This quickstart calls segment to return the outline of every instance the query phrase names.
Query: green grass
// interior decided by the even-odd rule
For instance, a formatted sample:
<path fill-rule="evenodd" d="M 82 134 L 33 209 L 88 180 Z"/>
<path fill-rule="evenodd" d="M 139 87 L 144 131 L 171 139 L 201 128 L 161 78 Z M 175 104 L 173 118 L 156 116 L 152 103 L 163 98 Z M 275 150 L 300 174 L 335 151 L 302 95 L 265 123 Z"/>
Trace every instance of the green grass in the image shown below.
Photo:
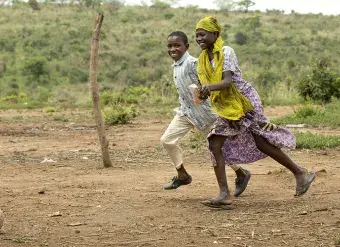
<path fill-rule="evenodd" d="M 327 135 L 315 134 L 308 132 L 304 133 L 300 132 L 299 133 L 295 133 L 296 139 L 296 147 L 299 149 L 311 149 L 315 148 L 319 149 L 332 148 L 340 146 L 340 136 Z"/>
<path fill-rule="evenodd" d="M 312 127 L 321 127 L 340 128 L 340 101 L 338 100 L 329 104 L 322 108 L 309 105 L 301 106 L 292 114 L 279 118 L 273 120 L 274 123 L 282 125 L 293 124 L 306 124 Z"/>

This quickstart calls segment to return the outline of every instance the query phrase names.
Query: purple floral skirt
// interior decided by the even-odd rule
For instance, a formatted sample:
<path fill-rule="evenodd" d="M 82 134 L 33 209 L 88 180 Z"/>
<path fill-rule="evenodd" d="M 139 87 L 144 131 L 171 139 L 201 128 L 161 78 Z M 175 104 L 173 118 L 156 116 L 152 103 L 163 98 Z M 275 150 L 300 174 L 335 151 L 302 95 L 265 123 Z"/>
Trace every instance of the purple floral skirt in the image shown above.
<path fill-rule="evenodd" d="M 255 109 L 247 114 L 239 123 L 239 127 L 235 128 L 231 121 L 220 117 L 218 117 L 211 130 L 208 136 L 208 139 L 214 135 L 226 136 L 227 138 L 223 146 L 222 151 L 226 165 L 243 164 L 251 163 L 267 157 L 267 155 L 261 152 L 256 146 L 252 133 L 261 136 L 273 145 L 279 148 L 285 147 L 291 149 L 295 149 L 295 136 L 285 128 L 271 124 L 265 115 L 260 98 L 256 90 L 251 86 L 250 86 L 242 92 L 250 101 Z M 212 153 L 210 153 L 213 165 L 217 165 L 215 159 Z"/>

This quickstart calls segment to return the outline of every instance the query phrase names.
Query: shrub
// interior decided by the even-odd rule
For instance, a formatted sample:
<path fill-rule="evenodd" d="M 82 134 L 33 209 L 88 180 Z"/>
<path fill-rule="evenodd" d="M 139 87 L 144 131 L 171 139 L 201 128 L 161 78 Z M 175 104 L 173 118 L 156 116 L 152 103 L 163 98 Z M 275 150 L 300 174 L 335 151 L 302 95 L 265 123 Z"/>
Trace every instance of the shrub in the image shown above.
<path fill-rule="evenodd" d="M 294 111 L 295 113 L 295 117 L 304 119 L 305 118 L 312 116 L 319 115 L 317 114 L 322 114 L 322 111 L 319 109 L 311 105 L 307 105 L 305 106 L 299 107 L 298 109 Z"/>
<path fill-rule="evenodd" d="M 174 14 L 170 12 L 166 12 L 168 13 L 164 13 L 166 14 L 164 15 L 165 19 L 169 19 L 168 20 L 173 18 L 174 16 Z"/>
<path fill-rule="evenodd" d="M 25 60 L 24 65 L 24 72 L 28 75 L 34 76 L 32 77 L 37 80 L 38 80 L 40 76 L 44 75 L 48 75 L 49 73 L 47 66 L 47 59 L 44 57 L 39 56 L 37 57 L 33 57 Z"/>
<path fill-rule="evenodd" d="M 132 105 L 128 107 L 123 106 L 119 104 L 114 105 L 108 106 L 103 109 L 103 113 L 105 124 L 110 125 L 120 124 L 124 124 L 128 123 L 131 119 L 137 116 L 136 109 L 134 105 Z"/>
<path fill-rule="evenodd" d="M 247 43 L 247 37 L 244 33 L 240 32 L 237 32 L 234 36 L 234 38 L 235 42 L 239 45 L 243 45 Z"/>
<path fill-rule="evenodd" d="M 324 103 L 330 103 L 332 96 L 339 98 L 340 96 L 340 80 L 339 76 L 334 73 L 330 72 L 328 66 L 328 59 L 316 59 L 314 67 L 311 74 L 305 75 L 299 82 L 297 86 L 299 94 L 306 100 L 310 99 L 314 101 L 320 101 Z"/>

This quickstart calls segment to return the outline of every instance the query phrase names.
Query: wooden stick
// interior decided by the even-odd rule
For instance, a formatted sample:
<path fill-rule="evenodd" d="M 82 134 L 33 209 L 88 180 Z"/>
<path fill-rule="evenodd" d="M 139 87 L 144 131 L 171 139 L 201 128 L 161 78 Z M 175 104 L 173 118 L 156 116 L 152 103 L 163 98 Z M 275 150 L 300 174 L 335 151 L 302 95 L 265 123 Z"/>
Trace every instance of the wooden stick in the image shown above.
<path fill-rule="evenodd" d="M 89 78 L 92 95 L 93 107 L 95 119 L 97 127 L 98 134 L 101 146 L 102 154 L 103 161 L 104 167 L 112 167 L 112 163 L 110 159 L 108 148 L 109 143 L 105 135 L 105 128 L 101 112 L 100 99 L 97 80 L 98 56 L 100 31 L 104 16 L 103 14 L 99 14 L 97 13 L 95 17 L 95 28 L 93 32 L 92 39 L 91 49 L 90 70 Z"/>

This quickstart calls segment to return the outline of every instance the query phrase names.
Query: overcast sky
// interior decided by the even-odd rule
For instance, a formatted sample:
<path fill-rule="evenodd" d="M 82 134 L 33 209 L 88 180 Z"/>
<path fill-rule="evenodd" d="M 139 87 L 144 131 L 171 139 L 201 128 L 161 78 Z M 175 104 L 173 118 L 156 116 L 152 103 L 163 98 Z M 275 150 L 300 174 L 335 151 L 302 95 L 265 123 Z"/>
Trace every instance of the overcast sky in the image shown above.
<path fill-rule="evenodd" d="M 278 9 L 283 10 L 287 13 L 290 13 L 291 10 L 301 13 L 322 13 L 327 15 L 331 14 L 338 15 L 340 14 L 340 0 L 251 0 L 256 3 L 251 9 L 255 10 L 256 9 L 263 11 L 267 9 Z M 197 5 L 202 8 L 207 8 L 209 9 L 217 7 L 213 4 L 214 0 L 179 0 L 180 6 L 191 5 Z M 125 4 L 139 4 L 143 1 L 139 0 L 125 0 Z M 151 2 L 148 0 L 144 0 L 144 2 L 148 4 Z"/>

